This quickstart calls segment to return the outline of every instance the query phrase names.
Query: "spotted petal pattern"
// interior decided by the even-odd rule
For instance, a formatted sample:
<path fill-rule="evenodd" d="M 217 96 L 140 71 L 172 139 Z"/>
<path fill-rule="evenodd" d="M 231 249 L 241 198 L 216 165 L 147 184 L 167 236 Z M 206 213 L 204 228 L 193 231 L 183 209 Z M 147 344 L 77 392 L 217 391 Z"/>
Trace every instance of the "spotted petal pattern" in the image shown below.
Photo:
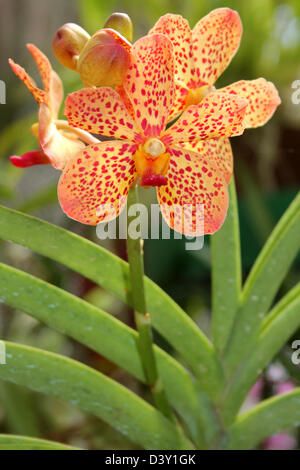
<path fill-rule="evenodd" d="M 131 61 L 127 75 L 123 85 L 126 92 L 132 104 L 135 116 L 135 120 L 146 137 L 158 137 L 164 129 L 166 125 L 174 94 L 174 63 L 172 43 L 164 36 L 159 34 L 146 36 L 137 41 L 132 48 Z"/>
<path fill-rule="evenodd" d="M 50 107 L 54 119 L 56 118 L 63 98 L 63 86 L 61 81 L 57 74 L 54 72 L 48 59 L 37 47 L 32 44 L 27 44 L 28 49 L 36 63 L 41 77 L 44 89 L 42 90 L 38 88 L 35 82 L 29 74 L 20 66 L 10 59 L 9 62 L 14 72 L 24 83 L 32 94 L 35 99 L 39 104 L 43 103 Z"/>
<path fill-rule="evenodd" d="M 66 105 L 64 113 L 71 125 L 93 133 L 123 139 L 133 140 L 137 137 L 139 130 L 135 122 L 128 112 L 124 102 L 116 91 L 108 87 L 102 87 L 100 88 L 87 88 L 71 94 L 66 98 Z"/>
<path fill-rule="evenodd" d="M 177 80 L 176 82 L 175 80 L 175 94 L 171 109 L 168 117 L 168 121 L 170 122 L 176 117 L 185 109 L 186 105 L 186 98 L 189 92 L 189 89 L 184 83 Z"/>
<path fill-rule="evenodd" d="M 159 33 L 165 35 L 169 38 L 173 45 L 175 61 L 175 78 L 185 83 L 189 82 L 191 74 L 191 70 L 194 66 L 193 62 L 192 45 L 192 33 L 190 29 L 188 21 L 180 15 L 166 14 L 160 18 L 149 32 L 148 34 L 155 34 Z"/>
<path fill-rule="evenodd" d="M 175 230 L 190 236 L 199 236 L 205 234 L 211 234 L 218 230 L 222 224 L 225 218 L 228 206 L 228 198 L 227 185 L 222 175 L 216 167 L 206 158 L 189 150 L 176 147 L 171 150 L 171 155 L 170 166 L 168 174 L 168 185 L 157 188 L 158 199 L 161 206 L 162 214 L 168 224 Z M 182 209 L 186 204 L 186 211 L 183 213 Z M 184 213 L 184 220 L 182 216 Z"/>
<path fill-rule="evenodd" d="M 168 129 L 162 139 L 166 146 L 178 142 L 190 142 L 221 137 L 228 137 L 241 134 L 244 129 L 244 118 L 248 101 L 233 95 L 215 92 L 209 95 L 198 105 L 189 106 L 175 124 Z M 232 100 L 233 97 L 237 99 Z"/>
<path fill-rule="evenodd" d="M 102 142 L 85 148 L 82 153 L 70 161 L 60 179 L 58 190 L 58 195 L 61 206 L 64 212 L 70 217 L 82 223 L 90 225 L 96 225 L 101 222 L 106 222 L 115 218 L 121 212 L 125 205 L 130 186 L 136 178 L 136 174 L 132 156 L 138 147 L 129 142 L 121 141 L 111 141 L 109 142 Z"/>
<path fill-rule="evenodd" d="M 273 83 L 267 81 L 263 78 L 250 81 L 240 81 L 219 90 L 224 92 L 238 95 L 239 97 L 247 99 L 249 103 L 247 108 L 245 122 L 247 128 L 255 128 L 263 125 L 270 119 L 281 102 L 278 92 Z"/>
<path fill-rule="evenodd" d="M 231 146 L 229 139 L 225 138 L 216 138 L 197 142 L 180 144 L 180 147 L 191 150 L 199 155 L 199 158 L 206 159 L 216 167 L 222 174 L 226 182 L 229 183 L 233 172 L 233 156 Z"/>
<path fill-rule="evenodd" d="M 11 59 L 9 59 L 9 63 L 11 67 L 14 72 L 18 77 L 25 85 L 31 93 L 34 98 L 37 102 L 38 104 L 43 103 L 47 104 L 48 100 L 48 99 L 47 95 L 45 91 L 38 88 L 35 82 L 31 76 L 26 72 L 24 68 L 17 64 Z"/>
<path fill-rule="evenodd" d="M 242 25 L 238 13 L 228 8 L 220 8 L 212 11 L 198 22 L 193 30 L 193 50 L 195 66 L 194 76 L 194 80 L 199 82 L 198 86 L 205 84 L 213 85 L 216 80 L 226 68 L 232 59 L 238 49 L 242 33 Z"/>

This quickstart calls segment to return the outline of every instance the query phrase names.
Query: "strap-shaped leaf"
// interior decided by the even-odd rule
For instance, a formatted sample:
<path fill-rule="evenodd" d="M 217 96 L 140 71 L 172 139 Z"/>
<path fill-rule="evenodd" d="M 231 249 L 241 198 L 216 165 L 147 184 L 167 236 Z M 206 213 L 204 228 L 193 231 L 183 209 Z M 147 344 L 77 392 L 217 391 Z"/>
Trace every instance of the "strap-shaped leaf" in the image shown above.
<path fill-rule="evenodd" d="M 276 226 L 262 250 L 253 267 L 245 284 L 242 296 L 242 306 L 238 312 L 236 321 L 226 351 L 224 359 L 228 375 L 232 375 L 233 371 L 249 351 L 258 333 L 263 320 L 292 262 L 297 254 L 300 247 L 300 191 Z"/>
<path fill-rule="evenodd" d="M 239 224 L 235 184 L 233 177 L 229 186 L 230 202 L 225 222 L 219 231 L 214 234 L 211 238 L 212 270 L 212 303 L 213 307 L 212 324 L 213 342 L 220 356 L 228 340 L 240 301 L 241 291 L 241 258 L 240 247 Z"/>
<path fill-rule="evenodd" d="M 300 425 L 300 388 L 294 389 L 294 391 L 265 400 L 250 410 L 250 411 L 239 416 L 230 431 L 228 439 L 224 448 L 237 450 L 242 449 L 244 450 L 253 448 L 266 438 L 272 435 Z"/>
<path fill-rule="evenodd" d="M 129 289 L 129 275 L 128 264 L 101 247 L 85 239 L 65 230 L 40 220 L 0 206 L 0 238 L 6 239 L 22 245 L 65 265 L 105 288 L 108 291 L 127 303 L 131 304 L 131 300 L 128 295 Z M 161 289 L 145 276 L 146 299 L 153 325 L 181 355 L 191 367 L 199 379 L 201 386 L 211 397 L 216 398 L 222 388 L 223 378 L 222 371 L 213 347 L 207 338 L 182 309 Z"/>
<path fill-rule="evenodd" d="M 231 383 L 222 406 L 222 417 L 226 424 L 229 424 L 234 418 L 252 386 L 255 382 L 262 371 L 282 347 L 291 336 L 300 326 L 300 282 L 274 307 L 263 323 L 259 336 L 254 345 L 251 355 L 241 363 Z"/>
<path fill-rule="evenodd" d="M 132 392 L 123 386 L 102 374 L 74 360 L 38 349 L 6 342 L 6 364 L 0 366 L 0 378 L 28 387 L 33 390 L 58 397 L 100 418 L 125 435 L 134 442 L 147 449 L 192 449 L 193 445 L 180 432 L 173 424 L 154 408 Z"/>
<path fill-rule="evenodd" d="M 142 381 L 146 382 L 137 347 L 137 333 L 112 316 L 63 290 L 16 269 L 0 263 L 0 300 L 9 306 L 25 312 L 53 328 L 68 335 L 104 356 Z M 209 437 L 217 430 L 216 420 L 205 394 L 200 392 L 197 385 L 188 372 L 176 361 L 157 346 L 155 352 L 160 375 L 163 381 L 169 400 L 189 428 L 192 436 L 200 447 L 204 445 L 203 439 L 205 434 Z"/>
<path fill-rule="evenodd" d="M 15 435 L 10 435 L 0 434 L 0 450 L 80 450 L 73 447 L 52 441 Z"/>

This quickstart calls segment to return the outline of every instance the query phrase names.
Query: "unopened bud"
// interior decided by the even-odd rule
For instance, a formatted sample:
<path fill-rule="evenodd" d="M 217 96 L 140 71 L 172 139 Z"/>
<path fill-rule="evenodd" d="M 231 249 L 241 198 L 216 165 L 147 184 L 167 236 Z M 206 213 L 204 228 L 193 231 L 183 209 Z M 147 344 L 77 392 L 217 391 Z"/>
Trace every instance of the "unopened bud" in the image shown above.
<path fill-rule="evenodd" d="M 114 87 L 122 85 L 127 70 L 129 65 L 131 44 L 125 38 L 115 31 L 111 29 L 101 29 L 93 35 L 86 44 L 79 57 L 78 61 L 77 70 L 85 86 L 107 86 Z"/>
<path fill-rule="evenodd" d="M 104 25 L 104 28 L 110 28 L 118 32 L 129 41 L 132 42 L 133 36 L 133 27 L 132 22 L 130 18 L 127 14 L 123 13 L 116 12 L 111 15 L 110 16 L 106 21 Z"/>
<path fill-rule="evenodd" d="M 66 67 L 72 70 L 77 71 L 77 65 L 78 57 L 87 42 L 90 38 L 90 36 L 84 29 L 77 25 L 73 23 L 67 23 L 60 28 L 59 28 L 54 37 L 52 44 L 53 51 L 58 61 Z"/>

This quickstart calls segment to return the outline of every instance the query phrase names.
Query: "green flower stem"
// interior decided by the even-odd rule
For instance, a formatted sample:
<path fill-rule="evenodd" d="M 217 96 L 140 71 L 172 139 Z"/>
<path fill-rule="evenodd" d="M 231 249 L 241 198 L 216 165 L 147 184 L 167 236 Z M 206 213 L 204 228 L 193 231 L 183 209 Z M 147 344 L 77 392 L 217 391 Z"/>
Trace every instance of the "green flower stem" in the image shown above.
<path fill-rule="evenodd" d="M 149 385 L 156 407 L 168 418 L 173 419 L 173 414 L 165 394 L 162 381 L 158 374 L 157 366 L 154 353 L 152 329 L 151 324 L 151 319 L 146 306 L 144 283 L 143 242 L 141 238 L 134 239 L 127 235 L 127 252 L 129 265 L 130 275 L 131 292 L 133 303 L 136 327 L 139 334 L 138 341 L 138 348 L 147 383 Z M 128 209 L 134 204 L 138 203 L 137 187 L 132 187 L 129 193 L 128 200 Z M 128 228 L 131 219 L 128 214 Z"/>

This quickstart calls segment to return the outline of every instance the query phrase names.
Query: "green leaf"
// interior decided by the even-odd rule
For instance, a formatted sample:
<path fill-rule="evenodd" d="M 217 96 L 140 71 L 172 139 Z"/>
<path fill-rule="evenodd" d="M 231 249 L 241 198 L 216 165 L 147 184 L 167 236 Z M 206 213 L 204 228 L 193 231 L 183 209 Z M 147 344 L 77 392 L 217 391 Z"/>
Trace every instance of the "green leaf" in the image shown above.
<path fill-rule="evenodd" d="M 219 356 L 221 356 L 229 337 L 240 301 L 241 291 L 241 259 L 240 246 L 239 225 L 235 184 L 233 177 L 229 185 L 229 195 L 230 199 L 228 211 L 225 221 L 221 229 L 212 236 L 210 241 L 211 245 L 212 263 L 212 302 L 213 306 L 212 325 L 213 342 L 218 352 Z"/>
<path fill-rule="evenodd" d="M 10 435 L 0 434 L 0 450 L 80 450 L 73 447 L 52 441 L 40 439 L 21 436 L 15 435 Z"/>
<path fill-rule="evenodd" d="M 192 449 L 193 447 L 189 440 L 182 435 L 175 426 L 155 409 L 128 389 L 104 375 L 74 360 L 38 349 L 6 342 L 6 364 L 0 366 L 0 378 L 28 387 L 33 390 L 60 398 L 100 418 L 125 435 L 134 442 L 147 449 Z"/>
<path fill-rule="evenodd" d="M 226 449 L 237 450 L 241 449 L 245 450 L 254 448 L 256 446 L 266 438 L 272 435 L 300 425 L 300 388 L 294 389 L 294 391 L 265 400 L 253 408 L 248 412 L 244 413 L 237 418 L 230 431 L 224 446 Z"/>
<path fill-rule="evenodd" d="M 100 285 L 123 301 L 132 305 L 132 300 L 129 295 L 129 275 L 128 264 L 99 246 L 77 235 L 33 217 L 25 215 L 7 208 L 0 207 L 0 237 L 25 246 L 39 253 L 59 262 L 80 273 L 87 278 Z M 182 309 L 161 289 L 145 276 L 146 299 L 153 326 L 181 355 L 191 367 L 198 378 L 202 388 L 215 400 L 223 386 L 223 374 L 214 349 L 208 339 Z"/>
<path fill-rule="evenodd" d="M 137 345 L 137 333 L 115 318 L 105 312 L 70 294 L 58 288 L 21 271 L 0 263 L 0 297 L 1 301 L 13 308 L 23 311 L 59 331 L 68 335 L 104 356 L 119 366 L 125 369 L 141 381 L 146 381 L 140 360 Z M 203 433 L 209 437 L 217 431 L 216 419 L 208 404 L 208 400 L 200 391 L 189 373 L 177 361 L 156 346 L 155 350 L 158 366 L 169 400 L 185 422 L 198 445 L 203 446 Z"/>
<path fill-rule="evenodd" d="M 254 342 L 264 318 L 289 268 L 297 254 L 300 246 L 300 192 L 291 204 L 276 226 L 262 250 L 255 263 L 246 281 L 242 296 L 242 305 L 238 312 L 237 317 L 224 359 L 228 375 L 231 376 L 235 369 L 241 361 L 242 358 L 246 356 Z"/>
<path fill-rule="evenodd" d="M 300 282 L 295 288 L 290 291 L 272 310 L 263 323 L 259 336 L 254 345 L 250 355 L 241 363 L 229 387 L 221 408 L 221 414 L 226 425 L 229 424 L 234 418 L 239 409 L 251 388 L 263 370 L 271 360 L 279 351 L 300 325 Z"/>

